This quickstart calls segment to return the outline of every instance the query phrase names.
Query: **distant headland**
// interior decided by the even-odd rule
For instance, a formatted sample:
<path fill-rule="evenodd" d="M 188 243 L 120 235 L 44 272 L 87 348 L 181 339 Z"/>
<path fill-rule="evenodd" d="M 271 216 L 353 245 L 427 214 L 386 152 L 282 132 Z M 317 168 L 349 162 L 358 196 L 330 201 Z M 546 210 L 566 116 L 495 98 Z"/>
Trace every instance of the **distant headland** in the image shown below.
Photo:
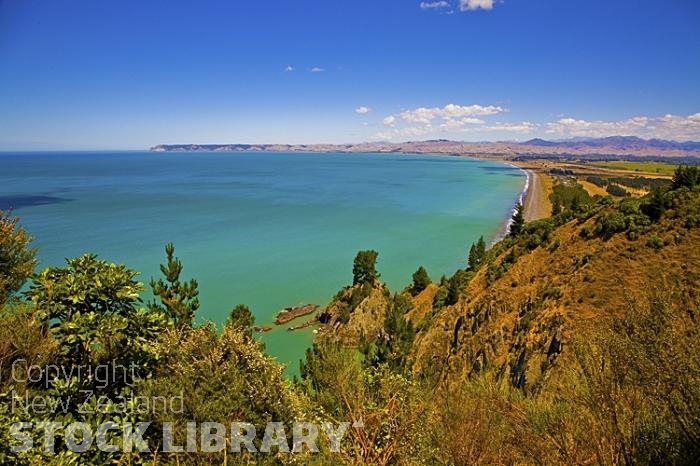
<path fill-rule="evenodd" d="M 560 141 L 549 141 L 541 139 L 533 139 L 523 142 L 466 142 L 441 139 L 435 140 L 399 142 L 370 142 L 347 144 L 165 144 L 154 146 L 149 150 L 159 152 L 183 152 L 204 151 L 227 152 L 327 152 L 358 153 L 368 152 L 391 153 L 421 153 L 476 156 L 500 156 L 509 158 L 535 156 L 571 157 L 597 159 L 633 157 L 664 158 L 671 157 L 680 159 L 691 158 L 700 158 L 700 142 L 680 142 L 656 139 L 647 140 L 630 136 L 616 136 L 595 139 L 579 138 Z"/>

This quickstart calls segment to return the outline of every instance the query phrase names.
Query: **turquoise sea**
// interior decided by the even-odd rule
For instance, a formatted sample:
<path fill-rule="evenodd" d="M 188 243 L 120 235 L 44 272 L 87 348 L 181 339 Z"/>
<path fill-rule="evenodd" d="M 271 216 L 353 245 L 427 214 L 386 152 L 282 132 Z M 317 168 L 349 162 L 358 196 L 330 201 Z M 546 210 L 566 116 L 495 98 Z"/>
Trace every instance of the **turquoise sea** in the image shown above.
<path fill-rule="evenodd" d="M 493 240 L 502 230 L 527 181 L 523 171 L 501 163 L 446 156 L 383 154 L 72 152 L 45 153 L 0 153 L 0 209 L 12 208 L 39 248 L 40 266 L 61 265 L 64 259 L 89 251 L 142 272 L 144 282 L 157 275 L 167 242 L 175 242 L 176 254 L 184 263 L 184 278 L 195 277 L 199 280 L 201 305 L 198 317 L 222 324 L 235 303 L 245 303 L 253 309 L 257 324 L 269 323 L 282 307 L 304 303 L 325 304 L 342 287 L 352 281 L 352 260 L 359 249 L 379 250 L 378 268 L 383 279 L 396 291 L 407 285 L 418 266 L 423 265 L 435 281 L 465 265 L 469 245 L 481 236 Z M 288 373 L 297 373 L 299 360 L 312 339 L 311 328 L 292 333 L 281 327 L 263 335 L 269 353 L 290 365 Z"/>

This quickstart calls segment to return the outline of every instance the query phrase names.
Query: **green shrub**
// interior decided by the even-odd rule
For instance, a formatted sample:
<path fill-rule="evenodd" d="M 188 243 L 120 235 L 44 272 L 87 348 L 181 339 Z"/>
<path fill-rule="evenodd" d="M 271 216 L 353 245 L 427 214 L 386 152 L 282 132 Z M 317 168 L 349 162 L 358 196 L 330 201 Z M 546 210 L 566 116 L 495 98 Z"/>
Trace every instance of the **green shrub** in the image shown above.
<path fill-rule="evenodd" d="M 664 245 L 664 241 L 659 237 L 655 235 L 654 235 L 649 238 L 647 242 L 647 246 L 657 250 L 661 249 Z"/>
<path fill-rule="evenodd" d="M 619 212 L 612 212 L 599 218 L 597 223 L 598 227 L 598 234 L 607 239 L 611 237 L 616 233 L 624 231 L 627 229 L 625 216 Z"/>

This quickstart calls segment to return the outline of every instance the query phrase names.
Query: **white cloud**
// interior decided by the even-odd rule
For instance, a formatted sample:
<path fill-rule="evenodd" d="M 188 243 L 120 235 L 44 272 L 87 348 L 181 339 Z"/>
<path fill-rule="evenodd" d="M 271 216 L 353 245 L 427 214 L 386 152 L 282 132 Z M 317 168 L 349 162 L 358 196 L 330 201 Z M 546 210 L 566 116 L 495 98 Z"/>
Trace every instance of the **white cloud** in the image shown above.
<path fill-rule="evenodd" d="M 402 112 L 398 115 L 406 122 L 428 124 L 433 120 L 437 118 L 448 119 L 452 118 L 469 117 L 492 115 L 507 111 L 500 106 L 486 106 L 476 105 L 464 106 L 453 104 L 449 104 L 442 108 L 435 107 L 431 108 L 422 107 L 412 110 Z"/>
<path fill-rule="evenodd" d="M 493 8 L 494 0 L 460 0 L 459 7 L 460 11 L 471 11 L 479 9 L 490 10 Z"/>
<path fill-rule="evenodd" d="M 525 121 L 523 122 L 498 122 L 490 125 L 486 125 L 479 128 L 480 131 L 509 132 L 524 134 L 529 134 L 536 130 L 540 125 L 530 122 Z"/>
<path fill-rule="evenodd" d="M 424 1 L 420 3 L 420 8 L 424 10 L 433 9 L 447 8 L 451 5 L 446 1 L 440 1 L 426 2 Z"/>
<path fill-rule="evenodd" d="M 374 138 L 381 139 L 390 139 L 396 137 L 410 137 L 423 136 L 428 134 L 485 131 L 514 131 L 518 130 L 522 131 L 529 127 L 523 124 L 497 123 L 489 126 L 483 119 L 477 117 L 485 117 L 504 113 L 509 111 L 503 107 L 491 105 L 485 106 L 476 104 L 472 105 L 466 105 L 449 104 L 443 107 L 421 107 L 411 110 L 405 110 L 396 115 L 389 115 L 382 120 L 383 124 L 392 128 L 392 130 L 379 133 Z"/>
<path fill-rule="evenodd" d="M 361 106 L 355 109 L 355 111 L 356 113 L 361 114 L 366 114 L 371 112 L 373 110 L 370 108 L 365 106 Z"/>
<path fill-rule="evenodd" d="M 284 70 L 286 72 L 290 72 L 294 71 L 294 67 L 291 65 L 287 65 Z"/>
<path fill-rule="evenodd" d="M 314 67 L 310 69 L 310 72 L 314 73 L 318 73 L 323 72 L 326 70 L 320 67 Z"/>
<path fill-rule="evenodd" d="M 396 122 L 396 117 L 392 115 L 390 115 L 383 119 L 383 124 L 389 126 L 394 126 L 394 125 Z"/>
<path fill-rule="evenodd" d="M 545 132 L 549 135 L 560 137 L 590 137 L 595 138 L 621 135 L 622 136 L 635 136 L 647 139 L 653 138 L 679 140 L 700 140 L 700 112 L 687 116 L 683 116 L 668 114 L 661 116 L 638 116 L 619 121 L 587 120 L 566 117 L 545 125 Z"/>

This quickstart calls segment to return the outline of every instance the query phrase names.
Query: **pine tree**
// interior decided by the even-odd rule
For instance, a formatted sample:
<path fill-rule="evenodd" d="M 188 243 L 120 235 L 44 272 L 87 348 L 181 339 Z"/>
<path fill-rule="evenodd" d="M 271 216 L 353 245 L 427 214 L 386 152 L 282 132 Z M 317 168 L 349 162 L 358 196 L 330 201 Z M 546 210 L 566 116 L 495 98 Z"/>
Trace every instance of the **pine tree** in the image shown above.
<path fill-rule="evenodd" d="M 681 187 L 685 187 L 692 188 L 700 184 L 700 167 L 692 166 L 685 166 L 679 165 L 674 174 L 672 182 L 672 188 L 677 189 Z"/>
<path fill-rule="evenodd" d="M 482 263 L 485 256 L 486 251 L 486 247 L 485 242 L 482 235 L 476 244 L 472 244 L 469 253 L 468 261 L 469 269 L 475 271 L 479 268 Z"/>
<path fill-rule="evenodd" d="M 510 236 L 517 237 L 521 233 L 525 224 L 524 213 L 524 208 L 521 202 L 516 207 L 516 211 L 512 217 L 512 222 L 510 228 Z"/>
<path fill-rule="evenodd" d="M 378 252 L 373 250 L 365 250 L 358 252 L 354 260 L 353 267 L 353 285 L 368 283 L 373 284 L 376 279 L 380 276 L 376 269 L 376 263 L 378 256 Z"/>
<path fill-rule="evenodd" d="M 232 327 L 242 331 L 248 335 L 252 335 L 252 330 L 255 320 L 251 310 L 245 304 L 238 304 L 231 310 L 227 324 Z"/>
<path fill-rule="evenodd" d="M 483 236 L 480 236 L 479 240 L 477 241 L 476 248 L 477 256 L 479 261 L 479 265 L 482 263 L 485 256 L 486 250 L 486 245 Z"/>
<path fill-rule="evenodd" d="M 164 311 L 177 327 L 192 327 L 195 314 L 200 304 L 197 297 L 199 293 L 197 280 L 192 279 L 184 283 L 179 280 L 183 267 L 180 260 L 174 256 L 174 245 L 170 242 L 166 247 L 167 265 L 160 264 L 160 270 L 166 279 L 151 279 L 150 284 L 153 290 L 154 295 L 160 299 L 161 304 L 152 301 L 149 308 Z"/>
<path fill-rule="evenodd" d="M 417 270 L 412 276 L 413 280 L 412 293 L 417 294 L 426 289 L 431 282 L 430 278 L 426 270 L 422 265 Z"/>

